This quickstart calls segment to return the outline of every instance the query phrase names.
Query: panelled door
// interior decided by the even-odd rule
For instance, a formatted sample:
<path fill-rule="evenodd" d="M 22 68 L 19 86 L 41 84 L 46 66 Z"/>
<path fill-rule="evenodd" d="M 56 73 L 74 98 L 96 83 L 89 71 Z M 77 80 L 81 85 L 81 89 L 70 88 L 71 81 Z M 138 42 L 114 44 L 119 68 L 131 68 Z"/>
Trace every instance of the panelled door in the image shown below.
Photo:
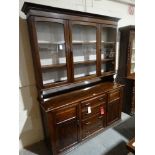
<path fill-rule="evenodd" d="M 74 105 L 76 106 L 66 107 L 61 109 L 54 112 L 55 127 L 56 141 L 56 148 L 57 152 L 60 152 L 72 146 L 77 143 L 78 143 L 79 139 L 79 117 L 78 119 L 79 114 L 78 110 L 78 106 Z"/>

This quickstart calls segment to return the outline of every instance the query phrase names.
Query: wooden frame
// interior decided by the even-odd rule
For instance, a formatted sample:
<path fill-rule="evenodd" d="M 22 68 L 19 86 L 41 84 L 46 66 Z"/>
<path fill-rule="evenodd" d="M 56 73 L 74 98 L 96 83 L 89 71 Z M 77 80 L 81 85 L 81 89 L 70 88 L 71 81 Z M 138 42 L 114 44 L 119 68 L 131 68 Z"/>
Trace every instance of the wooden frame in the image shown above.
<path fill-rule="evenodd" d="M 88 22 L 74 21 L 70 21 L 69 23 L 70 37 L 70 50 L 72 54 L 72 75 L 73 81 L 78 82 L 76 81 L 81 81 L 89 79 L 96 77 L 96 75 L 90 75 L 86 77 L 84 77 L 74 78 L 74 73 L 73 75 L 74 71 L 74 64 L 77 64 L 73 62 L 73 47 L 72 43 L 73 45 L 72 40 L 72 26 L 74 25 L 78 25 L 91 26 L 96 27 L 96 48 L 97 46 L 97 24 L 95 23 Z M 98 51 L 96 49 L 96 74 L 97 72 L 97 64 L 98 60 L 97 55 Z"/>
<path fill-rule="evenodd" d="M 33 34 L 33 41 L 32 39 L 33 45 L 33 50 L 35 54 L 33 54 L 33 56 L 36 62 L 35 68 L 40 68 L 36 73 L 36 77 L 38 80 L 37 84 L 38 83 L 40 83 L 38 87 L 41 89 L 44 89 L 59 86 L 82 81 L 87 80 L 94 79 L 92 78 L 103 76 L 103 77 L 110 74 L 104 73 L 106 74 L 101 73 L 101 28 L 107 27 L 116 28 L 116 26 L 114 25 L 109 25 L 93 23 L 91 20 L 91 22 L 83 21 L 73 21 L 71 20 L 69 21 L 65 19 L 60 19 L 45 17 L 35 17 L 31 16 L 27 19 L 30 21 L 33 28 L 31 31 L 31 27 L 30 29 L 31 33 L 30 35 L 32 36 Z M 66 53 L 66 62 L 67 68 L 66 66 L 67 72 L 67 81 L 60 82 L 56 83 L 52 83 L 44 84 L 43 86 L 42 79 L 42 70 L 45 69 L 49 69 L 55 67 L 65 67 L 65 64 L 59 65 L 55 65 L 45 66 L 41 67 L 39 56 L 38 52 L 39 50 L 37 43 L 37 35 L 35 29 L 35 22 L 54 22 L 64 24 L 64 30 Z M 96 75 L 92 75 L 85 77 L 77 78 L 75 79 L 73 74 L 74 72 L 73 56 L 72 43 L 72 25 L 74 25 L 75 24 L 92 26 L 96 27 Z M 106 61 L 102 61 L 102 63 L 104 63 L 109 60 L 104 60 Z M 91 61 L 87 62 L 89 63 L 93 62 Z M 69 30 L 68 28 L 69 26 Z"/>

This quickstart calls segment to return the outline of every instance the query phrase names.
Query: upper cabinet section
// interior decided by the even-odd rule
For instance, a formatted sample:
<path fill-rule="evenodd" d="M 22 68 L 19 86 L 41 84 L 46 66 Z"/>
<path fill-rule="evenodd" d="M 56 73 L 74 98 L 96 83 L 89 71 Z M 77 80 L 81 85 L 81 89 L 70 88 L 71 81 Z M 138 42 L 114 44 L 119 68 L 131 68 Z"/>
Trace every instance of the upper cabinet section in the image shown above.
<path fill-rule="evenodd" d="M 115 72 L 115 63 L 116 47 L 117 23 L 118 19 L 116 18 L 81 12 L 68 10 L 35 4 L 25 2 L 22 10 L 26 13 L 27 17 L 31 45 L 32 49 L 32 53 L 37 84 L 38 88 L 43 89 L 57 86 L 61 86 L 74 83 L 92 79 L 105 76 L 112 76 Z"/>

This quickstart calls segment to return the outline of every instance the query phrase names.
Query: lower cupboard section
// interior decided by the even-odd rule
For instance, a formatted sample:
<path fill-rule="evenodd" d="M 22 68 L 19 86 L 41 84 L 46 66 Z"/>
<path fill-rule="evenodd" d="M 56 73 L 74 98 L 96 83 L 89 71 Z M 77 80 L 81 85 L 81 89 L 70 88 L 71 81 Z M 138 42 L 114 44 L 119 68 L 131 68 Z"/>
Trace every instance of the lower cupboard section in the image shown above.
<path fill-rule="evenodd" d="M 114 122 L 120 119 L 121 115 L 122 95 L 122 87 L 119 87 L 119 88 L 111 90 L 107 92 L 87 98 L 80 101 L 79 100 L 74 102 L 70 104 L 66 104 L 65 106 L 56 107 L 56 108 L 46 112 L 42 110 L 44 118 L 47 120 L 45 121 L 44 122 L 44 128 L 47 128 L 46 130 L 48 137 L 50 146 L 53 155 L 56 155 L 73 148 L 73 146 L 74 146 L 79 143 L 85 139 L 89 138 L 93 135 L 99 131 L 100 131 L 110 125 Z"/>

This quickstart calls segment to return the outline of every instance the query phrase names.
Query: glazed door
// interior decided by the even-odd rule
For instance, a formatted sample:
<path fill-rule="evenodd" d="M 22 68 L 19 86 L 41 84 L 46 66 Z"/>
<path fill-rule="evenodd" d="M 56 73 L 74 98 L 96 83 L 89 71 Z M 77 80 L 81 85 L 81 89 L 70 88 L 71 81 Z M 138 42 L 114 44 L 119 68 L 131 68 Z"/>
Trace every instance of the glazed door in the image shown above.
<path fill-rule="evenodd" d="M 35 20 L 35 26 L 37 43 L 38 51 L 38 57 L 39 61 L 38 62 L 41 69 L 40 72 L 42 81 L 42 85 L 45 87 L 49 86 L 56 86 L 57 84 L 66 83 L 69 81 L 69 72 L 67 69 L 69 64 L 67 64 L 68 60 L 68 42 L 69 38 L 67 34 L 68 32 L 67 25 L 67 21 L 59 19 L 46 18 L 36 17 Z"/>
<path fill-rule="evenodd" d="M 70 38 L 71 48 L 73 67 L 73 80 L 76 81 L 84 79 L 84 80 L 89 78 L 92 77 L 96 76 L 96 60 L 97 60 L 96 56 L 97 38 L 96 40 L 97 27 L 95 23 L 83 22 L 72 21 L 71 23 L 70 21 L 70 32 L 71 36 Z"/>
<path fill-rule="evenodd" d="M 110 73 L 114 73 L 115 71 L 115 64 L 116 48 L 116 37 L 117 31 L 116 27 L 112 26 L 114 27 L 110 26 L 102 25 L 101 28 L 101 75 L 109 74 Z"/>
<path fill-rule="evenodd" d="M 72 146 L 77 143 L 78 143 L 79 139 L 79 127 L 78 110 L 78 106 L 74 106 L 70 107 L 56 111 L 54 115 L 55 119 L 56 142 L 56 148 L 57 152 L 60 152 Z"/>

